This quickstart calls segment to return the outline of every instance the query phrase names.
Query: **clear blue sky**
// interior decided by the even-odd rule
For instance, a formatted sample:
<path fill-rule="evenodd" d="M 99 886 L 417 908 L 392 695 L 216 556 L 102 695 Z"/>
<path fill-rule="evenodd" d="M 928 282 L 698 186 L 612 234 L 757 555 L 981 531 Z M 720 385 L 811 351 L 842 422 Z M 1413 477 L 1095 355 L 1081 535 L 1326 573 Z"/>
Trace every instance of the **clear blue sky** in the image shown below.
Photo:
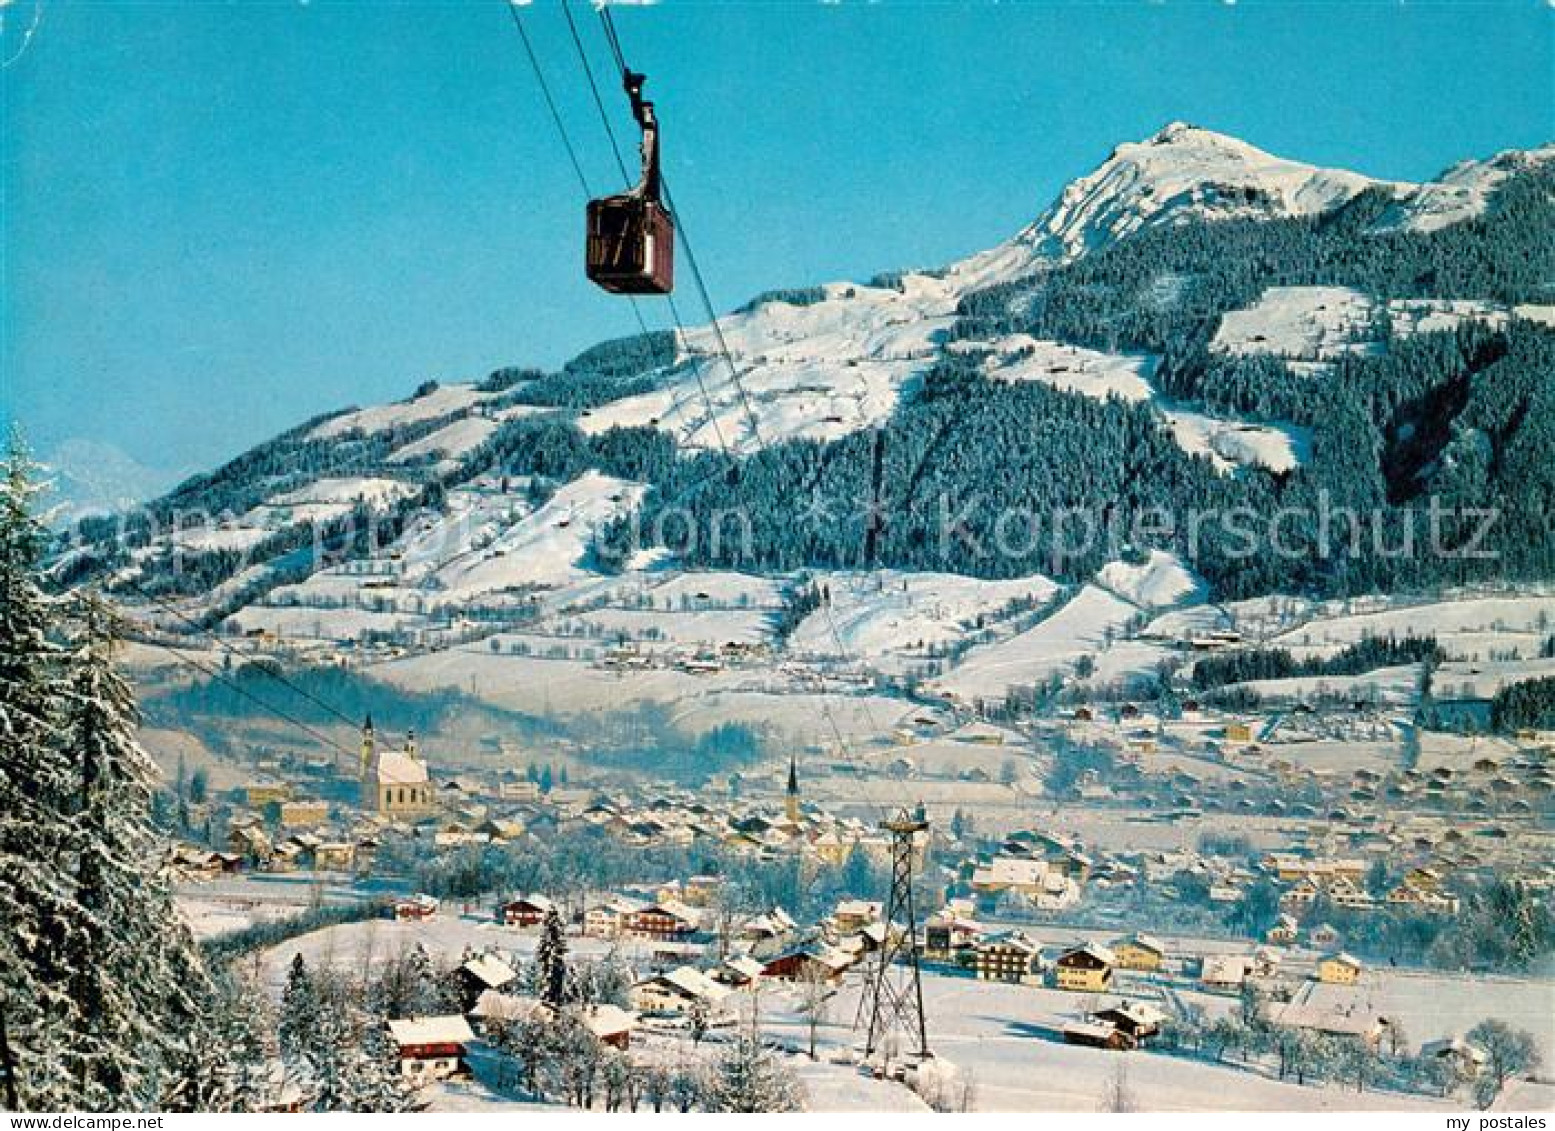
<path fill-rule="evenodd" d="M 402 397 L 422 378 L 473 379 L 504 363 L 555 364 L 597 339 L 634 330 L 630 308 L 585 284 L 579 262 L 582 199 L 501 0 L 121 3 L 48 0 L 31 44 L 4 73 L 4 335 L 0 400 L 45 452 L 72 436 L 110 442 L 144 464 L 166 469 L 209 465 L 322 409 Z M 616 11 L 631 62 L 647 72 L 665 124 L 666 169 L 721 309 L 766 289 L 943 262 L 1000 241 L 1034 217 L 1066 181 L 1093 168 L 1115 146 L 1180 118 L 1240 136 L 1282 155 L 1398 179 L 1425 179 L 1456 160 L 1552 139 L 1554 9 L 1543 0 L 1498 3 L 855 3 L 672 1 Z M 542 0 L 523 12 L 596 189 L 614 188 L 613 166 L 556 4 Z M 36 0 L 3 6 L 5 57 L 17 48 Z M 606 55 L 592 11 L 574 4 L 599 66 Z M 624 128 L 624 98 L 610 104 Z"/>

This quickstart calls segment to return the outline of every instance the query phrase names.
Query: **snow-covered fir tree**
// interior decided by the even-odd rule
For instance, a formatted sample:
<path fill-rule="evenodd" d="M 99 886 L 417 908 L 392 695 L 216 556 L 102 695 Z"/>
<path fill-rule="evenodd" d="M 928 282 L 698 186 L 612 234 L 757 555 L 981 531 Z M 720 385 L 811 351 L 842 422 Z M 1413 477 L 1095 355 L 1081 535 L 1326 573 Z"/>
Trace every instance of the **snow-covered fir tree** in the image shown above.
<path fill-rule="evenodd" d="M 281 1056 L 289 1062 L 301 1061 L 306 1057 L 310 1045 L 318 1031 L 321 1008 L 318 989 L 302 955 L 298 953 L 292 958 L 282 995 L 277 1031 Z"/>
<path fill-rule="evenodd" d="M 215 997 L 202 960 L 175 907 L 159 863 L 163 851 L 151 824 L 150 799 L 156 769 L 135 738 L 138 720 L 133 695 L 114 667 L 115 617 L 102 600 L 77 598 L 69 605 L 44 593 L 39 569 L 46 534 L 36 513 L 36 472 L 19 440 L 12 439 L 0 484 L 0 901 L 6 908 L 8 930 L 0 934 L 0 1101 L 11 1110 L 187 1110 L 229 1107 L 222 1048 L 208 1037 Z"/>
<path fill-rule="evenodd" d="M 546 1004 L 556 1008 L 565 1003 L 568 987 L 568 948 L 562 918 L 553 905 L 546 912 L 536 952 L 536 963 L 538 970 L 539 995 Z"/>
<path fill-rule="evenodd" d="M 72 925 L 78 922 L 70 874 L 60 863 L 68 858 L 75 782 L 62 732 L 61 713 L 65 689 L 62 651 L 52 637 L 54 609 L 37 581 L 46 532 L 33 510 L 39 490 L 33 463 L 18 435 L 12 434 L 0 484 L 0 904 L 6 908 L 6 929 L 0 932 L 0 1102 L 7 1110 L 56 1110 L 71 1107 L 73 1089 L 59 1074 L 57 1060 L 68 1043 L 78 1012 L 68 993 L 66 955 L 72 951 Z"/>
<path fill-rule="evenodd" d="M 136 738 L 137 712 L 130 689 L 113 665 L 113 613 L 100 599 L 81 599 L 82 635 L 71 657 L 71 675 L 65 711 L 67 735 L 79 789 L 73 832 L 78 926 L 74 933 L 68 991 L 76 1009 L 73 1037 L 63 1054 L 63 1069 L 77 1081 L 77 1106 L 111 1110 L 128 1106 L 208 1107 L 218 1096 L 190 1094 L 220 1088 L 220 1076 L 201 1073 L 202 1057 L 219 1054 L 220 1043 L 208 1041 L 206 1028 L 215 994 L 157 863 L 161 851 L 150 824 L 150 800 L 157 769 Z"/>
<path fill-rule="evenodd" d="M 709 1111 L 740 1113 L 792 1112 L 801 1108 L 799 1084 L 787 1067 L 777 1060 L 756 1032 L 743 1031 L 728 1046 L 714 1067 L 703 1102 Z"/>

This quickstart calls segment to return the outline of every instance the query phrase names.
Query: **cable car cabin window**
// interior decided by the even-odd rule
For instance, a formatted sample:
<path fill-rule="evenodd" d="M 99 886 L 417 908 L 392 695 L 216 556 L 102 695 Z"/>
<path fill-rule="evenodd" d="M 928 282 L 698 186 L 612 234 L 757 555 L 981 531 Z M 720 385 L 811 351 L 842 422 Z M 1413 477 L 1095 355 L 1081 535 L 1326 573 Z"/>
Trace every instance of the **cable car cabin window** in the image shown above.
<path fill-rule="evenodd" d="M 669 294 L 673 288 L 674 223 L 670 214 L 660 202 L 631 193 L 590 201 L 587 211 L 586 271 L 589 279 L 608 291 L 623 294 Z"/>

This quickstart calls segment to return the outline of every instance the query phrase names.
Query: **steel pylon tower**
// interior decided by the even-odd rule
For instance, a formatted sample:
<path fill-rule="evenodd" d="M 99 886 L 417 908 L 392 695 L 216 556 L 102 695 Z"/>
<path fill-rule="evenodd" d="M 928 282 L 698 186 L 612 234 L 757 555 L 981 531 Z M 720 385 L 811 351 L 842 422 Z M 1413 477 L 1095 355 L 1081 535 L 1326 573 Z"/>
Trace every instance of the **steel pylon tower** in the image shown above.
<path fill-rule="evenodd" d="M 866 1057 L 873 1055 L 892 1031 L 901 1030 L 916 1046 L 916 1054 L 922 1059 L 930 1058 L 923 1005 L 917 927 L 912 881 L 915 838 L 928 829 L 928 823 L 903 809 L 894 818 L 881 822 L 880 827 L 891 835 L 892 879 L 885 911 L 885 931 L 863 1005 L 869 1019 L 865 1048 Z M 903 929 L 899 935 L 896 929 L 899 923 Z"/>

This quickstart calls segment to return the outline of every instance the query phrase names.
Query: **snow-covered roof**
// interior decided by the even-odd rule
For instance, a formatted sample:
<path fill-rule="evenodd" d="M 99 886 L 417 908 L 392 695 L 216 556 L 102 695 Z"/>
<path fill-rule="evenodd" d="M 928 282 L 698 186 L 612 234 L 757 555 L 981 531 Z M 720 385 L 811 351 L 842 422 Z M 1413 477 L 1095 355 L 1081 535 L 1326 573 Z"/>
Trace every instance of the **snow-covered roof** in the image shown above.
<path fill-rule="evenodd" d="M 536 998 L 504 993 L 493 988 L 482 992 L 470 1012 L 470 1016 L 480 1019 L 513 1022 L 525 1020 L 538 1013 L 544 1016 L 550 1008 Z"/>
<path fill-rule="evenodd" d="M 1151 935 L 1141 932 L 1135 932 L 1117 941 L 1114 946 L 1118 947 L 1127 946 L 1132 946 L 1152 951 L 1160 955 L 1165 955 L 1165 947 L 1158 939 Z"/>
<path fill-rule="evenodd" d="M 608 1004 L 602 1004 L 589 1007 L 581 1012 L 579 1016 L 585 1027 L 597 1037 L 603 1039 L 629 1032 L 636 1028 L 638 1017 L 636 1013 Z"/>
<path fill-rule="evenodd" d="M 378 754 L 374 767 L 376 779 L 380 784 L 393 785 L 419 785 L 428 783 L 428 772 L 425 763 L 406 753 L 393 751 L 384 751 Z"/>
<path fill-rule="evenodd" d="M 764 969 L 763 963 L 748 955 L 737 955 L 726 960 L 724 965 L 730 969 L 748 978 L 760 977 Z"/>
<path fill-rule="evenodd" d="M 474 1039 L 474 1034 L 464 1016 L 454 1014 L 434 1017 L 390 1020 L 388 1024 L 391 1037 L 400 1049 L 414 1046 L 440 1044 L 466 1044 Z"/>
<path fill-rule="evenodd" d="M 461 969 L 468 972 L 491 989 L 499 989 L 516 979 L 517 974 L 508 964 L 493 954 L 484 954 L 471 959 L 463 964 Z"/>

